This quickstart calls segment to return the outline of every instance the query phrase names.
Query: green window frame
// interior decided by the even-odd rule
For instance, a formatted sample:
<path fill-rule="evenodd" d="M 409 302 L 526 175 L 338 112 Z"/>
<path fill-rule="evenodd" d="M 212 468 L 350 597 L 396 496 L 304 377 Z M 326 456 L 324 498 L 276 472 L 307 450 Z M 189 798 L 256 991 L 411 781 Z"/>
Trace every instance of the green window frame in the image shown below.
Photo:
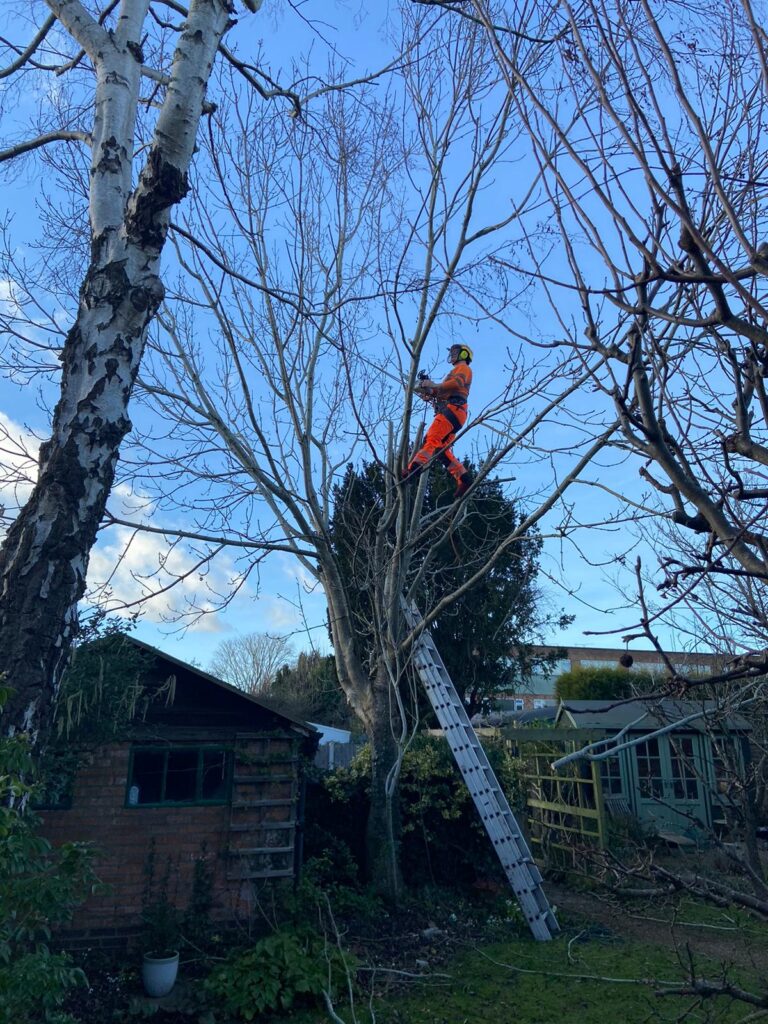
<path fill-rule="evenodd" d="M 232 749 L 221 745 L 136 745 L 131 749 L 125 799 L 125 806 L 132 809 L 145 807 L 219 805 L 229 803 L 232 778 Z"/>

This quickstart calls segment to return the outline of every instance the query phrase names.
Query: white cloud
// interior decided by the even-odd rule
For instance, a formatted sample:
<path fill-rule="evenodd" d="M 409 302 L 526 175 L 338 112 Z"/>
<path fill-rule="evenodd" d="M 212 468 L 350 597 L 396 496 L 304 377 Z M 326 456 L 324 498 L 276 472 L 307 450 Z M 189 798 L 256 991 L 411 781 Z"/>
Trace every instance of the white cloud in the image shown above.
<path fill-rule="evenodd" d="M 242 632 L 264 631 L 280 635 L 301 635 L 308 622 L 315 638 L 324 633 L 325 603 L 321 587 L 293 556 L 275 555 L 260 569 L 257 598 L 253 583 L 246 583 L 225 610 L 219 610 L 239 572 L 233 558 L 220 554 L 213 563 L 196 568 L 200 555 L 183 543 L 174 545 L 163 534 L 139 532 L 123 525 L 104 529 L 91 553 L 85 601 L 124 614 L 140 608 L 141 619 L 150 629 L 185 622 L 191 642 L 178 657 L 195 656 L 194 633 L 205 646 L 205 639 L 231 631 Z M 39 439 L 9 416 L 0 412 L 0 501 L 12 516 L 26 501 L 37 478 Z M 115 515 L 138 521 L 151 522 L 157 506 L 149 496 L 123 483 L 113 487 L 109 505 Z M 148 640 L 156 642 L 163 629 Z"/>
<path fill-rule="evenodd" d="M 143 618 L 151 622 L 187 621 L 196 614 L 208 613 L 198 622 L 198 628 L 208 632 L 220 630 L 221 626 L 213 621 L 212 615 L 217 609 L 233 575 L 233 567 L 229 559 L 220 557 L 212 564 L 199 565 L 200 556 L 183 543 L 174 544 L 161 534 L 145 533 L 121 526 L 104 531 L 92 553 L 89 564 L 87 600 L 104 605 L 108 610 L 136 610 L 140 605 Z"/>
<path fill-rule="evenodd" d="M 169 623 L 180 619 L 191 624 L 197 634 L 216 634 L 227 630 L 226 620 L 217 613 L 237 571 L 230 557 L 219 555 L 214 564 L 197 567 L 200 557 L 188 545 L 176 544 L 162 534 L 138 532 L 120 525 L 101 532 L 90 558 L 85 601 L 118 612 L 132 611 L 141 606 L 142 619 L 150 623 Z M 40 441 L 28 429 L 0 411 L 0 502 L 10 521 L 27 501 L 37 478 Z M 147 522 L 157 509 L 151 497 L 126 484 L 117 484 L 110 495 L 110 506 L 115 515 Z M 259 614 L 266 616 L 265 628 L 286 632 L 295 628 L 298 620 L 290 606 L 275 597 L 259 603 Z M 236 603 L 253 614 L 252 593 L 246 585 L 236 599 Z"/>
<path fill-rule="evenodd" d="M 139 521 L 139 517 L 143 517 L 145 521 L 156 508 L 156 502 L 147 494 L 130 485 L 123 483 L 115 484 L 110 493 L 110 508 L 113 514 L 122 517 L 130 517 Z"/>
<path fill-rule="evenodd" d="M 0 305 L 4 306 L 6 312 L 13 315 L 20 315 L 23 311 L 18 298 L 18 286 L 16 282 L 11 279 L 0 279 Z"/>
<path fill-rule="evenodd" d="M 259 600 L 257 610 L 263 614 L 262 624 L 264 629 L 281 635 L 292 632 L 302 625 L 302 621 L 299 609 L 284 599 L 270 596 Z"/>
<path fill-rule="evenodd" d="M 28 430 L 0 411 L 0 504 L 13 515 L 27 500 L 37 479 L 38 465 L 39 440 Z"/>
<path fill-rule="evenodd" d="M 190 633 L 219 635 L 228 631 L 228 628 L 220 615 L 214 612 L 206 615 L 196 621 L 190 628 Z"/>
<path fill-rule="evenodd" d="M 306 594 L 311 594 L 318 590 L 318 582 L 298 559 L 290 555 L 284 554 L 280 556 L 280 567 L 283 577 L 287 578 L 293 582 Z"/>

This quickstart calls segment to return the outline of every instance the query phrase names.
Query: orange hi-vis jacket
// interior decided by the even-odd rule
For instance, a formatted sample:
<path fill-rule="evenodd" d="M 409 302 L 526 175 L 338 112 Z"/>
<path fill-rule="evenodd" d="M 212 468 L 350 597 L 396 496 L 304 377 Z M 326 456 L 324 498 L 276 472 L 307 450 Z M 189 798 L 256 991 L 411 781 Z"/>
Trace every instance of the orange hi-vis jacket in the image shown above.
<path fill-rule="evenodd" d="M 436 398 L 447 403 L 459 406 L 465 406 L 466 404 L 472 380 L 472 370 L 465 362 L 459 362 L 454 366 L 442 382 L 434 386 L 433 392 Z"/>

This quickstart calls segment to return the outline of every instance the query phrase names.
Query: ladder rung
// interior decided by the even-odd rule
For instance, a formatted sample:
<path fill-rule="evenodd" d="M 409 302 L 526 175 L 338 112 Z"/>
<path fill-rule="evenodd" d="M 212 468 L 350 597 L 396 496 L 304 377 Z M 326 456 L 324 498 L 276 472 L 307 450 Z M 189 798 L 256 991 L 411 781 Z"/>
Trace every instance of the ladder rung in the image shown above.
<path fill-rule="evenodd" d="M 234 823 L 229 826 L 229 831 L 273 830 L 288 829 L 295 828 L 296 823 L 294 819 L 286 822 L 261 821 L 250 823 Z"/>
<path fill-rule="evenodd" d="M 233 776 L 233 782 L 237 784 L 256 784 L 268 782 L 273 783 L 281 782 L 281 783 L 294 781 L 294 776 L 291 774 L 261 774 L 257 775 L 247 776 L 241 775 Z"/>
<path fill-rule="evenodd" d="M 245 881 L 257 879 L 285 877 L 293 877 L 294 873 L 293 865 L 289 868 L 278 870 L 261 870 L 250 872 L 228 872 L 226 876 L 227 880 L 234 881 Z"/>
<path fill-rule="evenodd" d="M 297 801 L 293 798 L 287 798 L 283 799 L 275 799 L 255 800 L 244 802 L 238 802 L 231 805 L 242 809 L 246 807 L 260 808 L 261 807 L 292 807 Z"/>

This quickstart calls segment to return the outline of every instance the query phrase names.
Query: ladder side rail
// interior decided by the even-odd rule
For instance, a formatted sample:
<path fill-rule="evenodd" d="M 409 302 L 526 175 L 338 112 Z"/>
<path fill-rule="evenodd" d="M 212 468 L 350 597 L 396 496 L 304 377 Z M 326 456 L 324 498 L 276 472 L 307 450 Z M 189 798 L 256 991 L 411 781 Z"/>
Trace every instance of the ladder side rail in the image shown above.
<path fill-rule="evenodd" d="M 441 691 L 440 697 L 451 696 L 444 679 L 436 680 L 433 667 L 424 658 L 416 660 L 416 666 L 422 676 L 429 675 L 431 685 L 427 684 L 426 688 L 439 722 L 457 761 L 458 766 L 473 796 L 477 794 L 482 797 L 488 789 L 493 791 L 500 813 L 506 820 L 508 826 L 524 845 L 528 860 L 533 860 L 512 811 L 485 752 L 477 738 L 468 716 L 458 700 L 432 701 L 434 691 Z M 462 729 L 465 742 L 461 743 L 455 735 L 458 727 Z M 472 749 L 473 764 L 465 765 L 465 756 Z M 457 696 L 451 684 L 450 690 Z M 482 781 L 478 776 L 482 772 Z"/>
<path fill-rule="evenodd" d="M 425 629 L 414 643 L 414 663 L 459 768 L 500 861 L 535 937 L 540 940 L 548 940 L 559 931 L 559 926 L 540 885 L 541 875 L 533 860 L 525 840 L 485 753 L 477 737 L 429 632 Z M 422 620 L 417 610 L 403 601 L 402 605 L 407 622 L 415 629 Z"/>
<path fill-rule="evenodd" d="M 456 707 L 456 714 L 465 730 L 465 734 L 474 750 L 475 756 L 484 771 L 493 778 L 488 781 L 498 789 L 497 799 L 501 806 L 502 811 L 510 824 L 514 822 L 513 831 L 521 832 L 503 790 L 499 785 L 492 767 L 482 746 L 477 739 L 469 718 L 464 709 Z M 439 722 L 454 753 L 459 745 L 455 741 L 455 727 L 450 713 L 441 706 L 432 705 Z M 417 661 L 416 667 L 421 673 L 426 672 L 431 675 L 431 666 L 425 663 L 420 666 Z M 432 696 L 429 692 L 430 687 L 427 685 L 428 696 Z M 460 769 L 463 767 L 457 756 Z"/>
<path fill-rule="evenodd" d="M 527 860 L 533 867 L 533 860 L 517 823 L 500 786 L 482 748 L 476 749 L 473 744 L 457 742 L 453 734 L 452 723 L 449 715 L 438 713 L 438 719 L 444 727 L 445 734 L 456 760 L 459 769 L 488 830 L 493 829 L 494 836 L 505 836 L 508 831 L 517 844 L 519 858 Z"/>

